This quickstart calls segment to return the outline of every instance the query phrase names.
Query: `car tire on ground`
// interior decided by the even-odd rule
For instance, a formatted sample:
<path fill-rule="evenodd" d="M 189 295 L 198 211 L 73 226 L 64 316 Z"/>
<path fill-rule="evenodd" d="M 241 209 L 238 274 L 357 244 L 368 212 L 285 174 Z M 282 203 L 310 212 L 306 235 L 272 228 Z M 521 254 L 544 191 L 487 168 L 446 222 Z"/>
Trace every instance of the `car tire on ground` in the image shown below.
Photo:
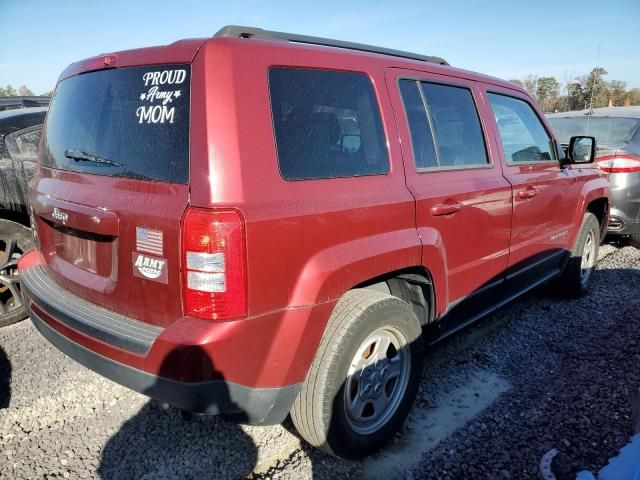
<path fill-rule="evenodd" d="M 571 252 L 571 255 L 563 272 L 555 283 L 564 295 L 576 297 L 583 295 L 588 289 L 596 265 L 600 242 L 600 225 L 594 214 L 588 212 L 584 214 L 580 230 L 574 246 Z"/>
<path fill-rule="evenodd" d="M 412 407 L 421 378 L 424 349 L 420 323 L 407 303 L 394 296 L 368 289 L 355 289 L 346 293 L 338 302 L 331 316 L 311 367 L 291 410 L 291 417 L 298 432 L 308 443 L 331 454 L 346 458 L 361 458 L 376 451 L 389 441 L 399 429 Z"/>
<path fill-rule="evenodd" d="M 630 234 L 631 240 L 631 244 L 637 248 L 640 248 L 640 234 L 632 234 L 631 236 Z"/>
<path fill-rule="evenodd" d="M 0 328 L 17 322 L 27 317 L 27 312 L 22 302 L 17 269 L 17 263 L 22 254 L 33 247 L 32 233 L 29 228 L 21 224 L 5 219 L 0 219 Z"/>

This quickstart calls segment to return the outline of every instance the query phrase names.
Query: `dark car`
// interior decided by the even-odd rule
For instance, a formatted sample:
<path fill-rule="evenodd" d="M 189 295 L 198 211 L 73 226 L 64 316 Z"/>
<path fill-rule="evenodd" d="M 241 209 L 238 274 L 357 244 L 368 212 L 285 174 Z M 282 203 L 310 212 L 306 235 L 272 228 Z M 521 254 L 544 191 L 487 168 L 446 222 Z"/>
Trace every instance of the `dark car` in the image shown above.
<path fill-rule="evenodd" d="M 578 135 L 590 135 L 596 137 L 598 147 L 596 165 L 607 174 L 611 185 L 612 198 L 611 215 L 608 230 L 610 234 L 631 236 L 637 245 L 640 244 L 640 106 L 612 107 L 589 110 L 567 112 L 547 115 L 550 122 L 561 142 L 568 143 L 571 136 Z"/>
<path fill-rule="evenodd" d="M 45 107 L 49 105 L 50 101 L 50 97 L 44 96 L 14 96 L 10 97 L 0 97 L 0 111 L 25 108 L 30 107 Z"/>
<path fill-rule="evenodd" d="M 342 456 L 363 457 L 391 439 L 410 411 L 422 375 L 423 326 L 435 342 L 533 288 L 556 278 L 564 291 L 577 296 L 587 290 L 608 216 L 609 188 L 605 174 L 589 164 L 596 150 L 593 137 L 575 138 L 568 159 L 562 155 L 540 109 L 524 90 L 508 82 L 448 66 L 442 59 L 368 46 L 232 26 L 211 38 L 183 40 L 170 45 L 106 54 L 70 65 L 60 76 L 43 135 L 37 174 L 29 187 L 38 247 L 20 259 L 23 293 L 33 323 L 48 340 L 71 357 L 111 379 L 157 399 L 194 412 L 225 415 L 254 424 L 281 423 L 289 413 L 300 434 L 313 445 Z"/>
<path fill-rule="evenodd" d="M 17 262 L 23 252 L 31 247 L 32 241 L 27 204 L 27 185 L 34 173 L 41 129 L 48 108 L 35 107 L 0 111 L 0 327 L 19 321 L 26 317 L 26 310 L 22 303 L 17 268 Z"/>

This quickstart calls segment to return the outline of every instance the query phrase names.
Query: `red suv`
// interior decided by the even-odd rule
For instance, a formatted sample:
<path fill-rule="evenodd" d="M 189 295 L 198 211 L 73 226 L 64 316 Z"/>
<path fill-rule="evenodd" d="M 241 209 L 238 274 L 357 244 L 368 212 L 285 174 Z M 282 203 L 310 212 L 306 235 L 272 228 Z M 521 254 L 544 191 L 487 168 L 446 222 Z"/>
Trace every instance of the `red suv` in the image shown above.
<path fill-rule="evenodd" d="M 39 153 L 39 170 L 31 185 L 30 204 L 37 245 L 20 263 L 24 298 L 34 324 L 50 342 L 80 363 L 127 387 L 191 412 L 221 414 L 256 425 L 282 422 L 289 413 L 300 434 L 311 444 L 343 457 L 361 457 L 379 448 L 396 432 L 410 410 L 422 375 L 423 329 L 434 342 L 535 287 L 559 277 L 558 288 L 575 295 L 586 291 L 608 215 L 610 194 L 605 174 L 591 166 L 596 144 L 592 137 L 574 137 L 566 159 L 539 109 L 523 89 L 503 81 L 450 67 L 441 59 L 368 46 L 241 27 L 226 27 L 210 39 L 185 40 L 170 45 L 103 55 L 73 64 L 61 74 L 46 122 Z"/>

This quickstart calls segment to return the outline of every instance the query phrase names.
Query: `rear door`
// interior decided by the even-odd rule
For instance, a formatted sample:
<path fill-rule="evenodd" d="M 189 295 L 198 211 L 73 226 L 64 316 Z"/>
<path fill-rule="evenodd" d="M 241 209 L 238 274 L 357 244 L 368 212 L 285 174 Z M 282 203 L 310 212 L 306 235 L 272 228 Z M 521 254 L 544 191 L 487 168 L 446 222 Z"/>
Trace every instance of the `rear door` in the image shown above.
<path fill-rule="evenodd" d="M 577 184 L 575 171 L 560 167 L 557 150 L 557 144 L 542 120 L 542 115 L 525 95 L 514 90 L 484 85 L 483 92 L 495 132 L 495 139 L 499 144 L 505 178 L 513 185 L 513 222 L 509 261 L 509 279 L 519 276 L 519 282 L 523 287 L 531 282 L 539 281 L 545 276 L 555 272 L 561 267 L 566 256 L 577 199 Z"/>
<path fill-rule="evenodd" d="M 51 103 L 40 151 L 40 170 L 31 195 L 40 246 L 47 263 L 47 272 L 52 279 L 70 291 L 94 303 L 134 318 L 159 325 L 169 324 L 183 313 L 180 286 L 180 220 L 189 200 L 189 146 L 190 66 L 186 63 L 100 70 L 69 77 L 60 82 Z"/>
<path fill-rule="evenodd" d="M 501 282 L 507 265 L 511 218 L 511 186 L 502 175 L 498 157 L 492 145 L 485 140 L 486 127 L 480 119 L 476 104 L 477 91 L 473 83 L 457 78 L 408 70 L 390 69 L 387 74 L 387 81 L 397 118 L 403 149 L 407 185 L 416 200 L 416 222 L 423 245 L 423 264 L 433 267 L 433 260 L 429 258 L 429 252 L 435 249 L 443 256 L 446 284 L 444 304 L 449 309 L 471 295 L 489 291 Z"/>

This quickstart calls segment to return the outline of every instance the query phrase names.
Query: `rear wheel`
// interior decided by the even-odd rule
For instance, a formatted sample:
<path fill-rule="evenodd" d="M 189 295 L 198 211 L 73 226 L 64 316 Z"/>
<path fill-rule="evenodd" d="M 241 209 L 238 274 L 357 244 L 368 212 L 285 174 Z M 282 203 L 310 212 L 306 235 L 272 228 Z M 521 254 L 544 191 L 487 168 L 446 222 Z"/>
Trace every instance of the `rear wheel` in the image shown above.
<path fill-rule="evenodd" d="M 631 235 L 630 236 L 632 245 L 636 247 L 636 248 L 640 248 L 640 234 L 633 234 Z"/>
<path fill-rule="evenodd" d="M 579 296 L 585 293 L 588 289 L 596 265 L 600 242 L 600 225 L 596 217 L 588 211 L 584 216 L 579 234 L 566 267 L 556 284 L 565 294 L 572 296 Z"/>
<path fill-rule="evenodd" d="M 348 458 L 361 458 L 381 448 L 399 429 L 411 409 L 421 377 L 423 349 L 420 324 L 408 304 L 397 297 L 366 289 L 357 289 L 349 292 L 339 301 L 330 319 L 314 360 L 291 411 L 293 423 L 302 437 L 312 445 L 332 454 Z"/>
<path fill-rule="evenodd" d="M 31 248 L 33 243 L 30 229 L 20 224 L 8 220 L 0 219 L 0 327 L 12 324 L 27 317 L 27 312 L 22 300 L 17 264 L 22 254 Z"/>

